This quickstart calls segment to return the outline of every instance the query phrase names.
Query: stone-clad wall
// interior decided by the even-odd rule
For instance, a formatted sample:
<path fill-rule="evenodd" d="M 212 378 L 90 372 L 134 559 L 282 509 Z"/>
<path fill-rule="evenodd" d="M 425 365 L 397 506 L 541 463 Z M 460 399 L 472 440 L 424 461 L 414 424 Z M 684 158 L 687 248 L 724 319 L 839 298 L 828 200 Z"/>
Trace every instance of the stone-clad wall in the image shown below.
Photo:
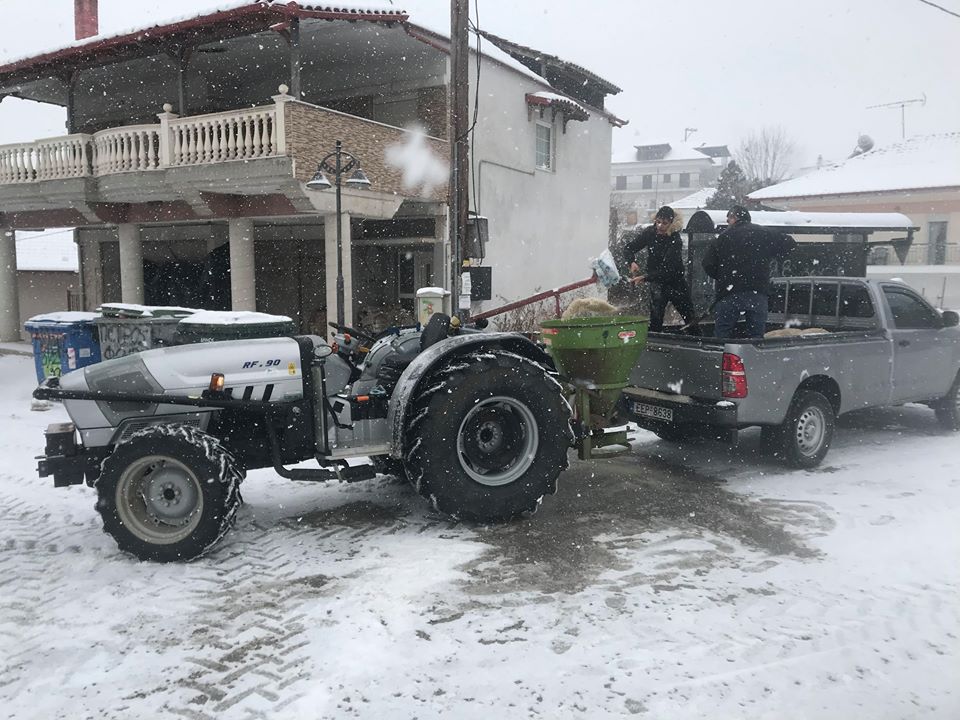
<path fill-rule="evenodd" d="M 343 149 L 359 159 L 375 190 L 411 197 L 420 197 L 417 191 L 402 187 L 400 170 L 387 166 L 383 157 L 386 147 L 399 143 L 407 134 L 404 130 L 297 101 L 290 101 L 285 104 L 286 154 L 296 160 L 296 178 L 304 183 L 312 177 L 320 160 L 335 148 L 336 140 L 343 140 Z M 432 151 L 449 164 L 449 149 L 447 141 L 428 137 L 427 142 Z M 447 187 L 445 183 L 424 199 L 446 201 Z"/>

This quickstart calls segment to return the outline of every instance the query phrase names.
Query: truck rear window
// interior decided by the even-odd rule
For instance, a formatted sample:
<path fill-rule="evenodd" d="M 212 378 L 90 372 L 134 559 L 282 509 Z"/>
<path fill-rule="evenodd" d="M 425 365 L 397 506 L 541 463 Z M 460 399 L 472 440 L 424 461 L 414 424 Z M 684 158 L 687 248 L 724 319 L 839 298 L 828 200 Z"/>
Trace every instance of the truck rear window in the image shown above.
<path fill-rule="evenodd" d="M 841 289 L 840 298 L 840 316 L 848 318 L 873 318 L 875 314 L 872 302 L 866 287 L 861 285 L 849 284 L 843 284 Z"/>

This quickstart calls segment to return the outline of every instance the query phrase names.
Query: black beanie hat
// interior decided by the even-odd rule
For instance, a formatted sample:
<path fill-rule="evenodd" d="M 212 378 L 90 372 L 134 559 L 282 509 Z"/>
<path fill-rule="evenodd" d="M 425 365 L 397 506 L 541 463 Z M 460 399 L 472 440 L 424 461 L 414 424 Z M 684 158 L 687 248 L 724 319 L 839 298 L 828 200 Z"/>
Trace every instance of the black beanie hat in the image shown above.
<path fill-rule="evenodd" d="M 751 222 L 751 216 L 748 210 L 743 205 L 733 205 L 726 215 L 732 215 L 736 218 L 737 222 Z"/>
<path fill-rule="evenodd" d="M 675 211 L 671 207 L 667 206 L 662 206 L 655 215 L 656 219 L 664 219 L 672 222 L 675 218 Z"/>

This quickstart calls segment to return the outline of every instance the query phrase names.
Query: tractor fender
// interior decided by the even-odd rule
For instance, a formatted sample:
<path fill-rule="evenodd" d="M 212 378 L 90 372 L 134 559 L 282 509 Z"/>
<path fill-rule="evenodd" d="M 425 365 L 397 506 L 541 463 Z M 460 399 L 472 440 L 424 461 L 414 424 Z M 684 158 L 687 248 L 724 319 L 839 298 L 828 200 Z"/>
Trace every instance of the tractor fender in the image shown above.
<path fill-rule="evenodd" d="M 391 432 L 390 441 L 390 455 L 401 460 L 404 431 L 408 417 L 409 409 L 421 383 L 434 370 L 452 357 L 487 348 L 507 350 L 552 367 L 552 362 L 548 355 L 531 341 L 522 335 L 502 332 L 484 332 L 459 335 L 437 342 L 416 356 L 400 377 L 389 404 L 388 413 L 388 426 Z"/>

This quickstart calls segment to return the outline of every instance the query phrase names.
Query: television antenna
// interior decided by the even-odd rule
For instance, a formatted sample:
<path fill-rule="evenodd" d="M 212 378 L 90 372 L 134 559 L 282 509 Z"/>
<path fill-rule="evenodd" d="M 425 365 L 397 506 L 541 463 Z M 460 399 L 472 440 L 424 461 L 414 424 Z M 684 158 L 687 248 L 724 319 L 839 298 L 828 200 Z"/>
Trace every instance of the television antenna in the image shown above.
<path fill-rule="evenodd" d="M 897 101 L 870 106 L 865 109 L 896 108 L 900 108 L 901 112 L 901 137 L 905 139 L 905 107 L 909 105 L 913 105 L 917 104 L 924 107 L 926 103 L 926 96 L 923 92 L 921 98 Z"/>

